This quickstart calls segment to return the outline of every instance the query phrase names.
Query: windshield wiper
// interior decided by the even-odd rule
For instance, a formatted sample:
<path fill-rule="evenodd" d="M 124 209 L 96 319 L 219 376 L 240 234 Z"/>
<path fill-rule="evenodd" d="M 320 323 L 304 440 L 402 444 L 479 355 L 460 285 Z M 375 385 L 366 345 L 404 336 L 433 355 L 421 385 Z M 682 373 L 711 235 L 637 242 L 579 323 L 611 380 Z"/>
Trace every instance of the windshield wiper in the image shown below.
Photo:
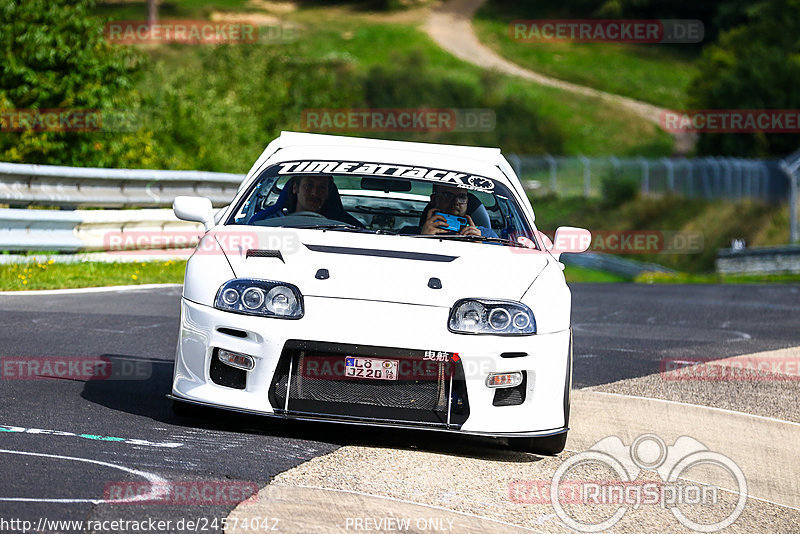
<path fill-rule="evenodd" d="M 372 232 L 372 231 L 358 226 L 346 223 L 335 223 L 333 224 L 303 225 L 299 225 L 283 226 L 286 228 L 310 229 L 333 230 L 352 230 L 366 232 Z"/>
<path fill-rule="evenodd" d="M 434 238 L 456 240 L 463 240 L 479 242 L 496 243 L 516 247 L 527 248 L 523 245 L 515 242 L 511 240 L 494 237 L 470 235 L 452 234 L 418 234 L 411 237 L 426 238 Z"/>

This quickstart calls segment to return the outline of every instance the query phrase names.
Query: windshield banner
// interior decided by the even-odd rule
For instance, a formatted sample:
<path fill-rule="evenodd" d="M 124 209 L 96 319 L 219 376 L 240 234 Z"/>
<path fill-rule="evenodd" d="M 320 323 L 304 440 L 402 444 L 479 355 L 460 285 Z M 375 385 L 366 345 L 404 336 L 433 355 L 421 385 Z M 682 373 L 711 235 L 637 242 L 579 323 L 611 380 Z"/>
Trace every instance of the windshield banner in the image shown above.
<path fill-rule="evenodd" d="M 492 192 L 494 188 L 494 183 L 491 179 L 481 176 L 439 169 L 407 166 L 392 164 L 345 161 L 290 161 L 277 164 L 280 175 L 293 174 L 322 174 L 382 176 L 396 178 L 403 178 L 424 180 L 437 182 L 451 186 L 486 192 Z"/>

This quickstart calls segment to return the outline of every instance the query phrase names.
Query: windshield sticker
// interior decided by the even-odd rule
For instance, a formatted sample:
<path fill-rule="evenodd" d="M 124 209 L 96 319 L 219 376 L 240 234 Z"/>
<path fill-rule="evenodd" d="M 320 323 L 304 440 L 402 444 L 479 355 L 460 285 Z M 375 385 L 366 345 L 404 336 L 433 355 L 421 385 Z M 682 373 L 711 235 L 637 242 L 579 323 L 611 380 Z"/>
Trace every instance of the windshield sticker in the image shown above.
<path fill-rule="evenodd" d="M 457 187 L 487 192 L 492 192 L 494 188 L 494 183 L 491 179 L 481 176 L 438 169 L 387 164 L 341 161 L 293 161 L 276 164 L 280 167 L 279 175 L 312 173 L 320 174 L 368 175 L 427 180 L 451 185 Z"/>

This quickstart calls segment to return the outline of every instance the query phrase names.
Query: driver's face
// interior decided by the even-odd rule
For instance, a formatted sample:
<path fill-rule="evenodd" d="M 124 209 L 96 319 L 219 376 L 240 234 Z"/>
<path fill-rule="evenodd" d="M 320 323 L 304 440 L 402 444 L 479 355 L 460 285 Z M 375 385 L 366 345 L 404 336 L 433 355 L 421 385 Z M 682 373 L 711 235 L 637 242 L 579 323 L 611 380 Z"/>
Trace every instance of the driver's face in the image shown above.
<path fill-rule="evenodd" d="M 468 199 L 466 190 L 455 187 L 445 186 L 438 186 L 432 196 L 435 208 L 439 211 L 449 214 L 459 216 L 465 216 L 467 211 Z"/>
<path fill-rule="evenodd" d="M 310 211 L 320 213 L 328 195 L 329 183 L 329 177 L 316 177 L 308 176 L 300 179 L 299 183 L 294 184 L 293 191 L 297 196 L 297 206 L 296 211 Z"/>

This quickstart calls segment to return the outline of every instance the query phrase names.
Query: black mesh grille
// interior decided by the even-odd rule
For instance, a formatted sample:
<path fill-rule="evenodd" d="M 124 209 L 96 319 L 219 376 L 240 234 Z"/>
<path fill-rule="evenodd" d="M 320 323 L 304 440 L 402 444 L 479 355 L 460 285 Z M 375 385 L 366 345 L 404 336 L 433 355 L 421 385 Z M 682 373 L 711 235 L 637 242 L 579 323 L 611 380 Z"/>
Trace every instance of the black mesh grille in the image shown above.
<path fill-rule="evenodd" d="M 217 355 L 217 349 L 215 349 L 211 360 L 209 372 L 211 380 L 216 384 L 236 389 L 245 389 L 247 372 L 244 370 L 232 367 L 220 361 Z"/>
<path fill-rule="evenodd" d="M 493 401 L 493 406 L 507 406 L 520 405 L 525 401 L 526 395 L 526 372 L 523 371 L 523 378 L 521 384 L 515 387 L 509 388 L 499 388 L 495 390 Z"/>
<path fill-rule="evenodd" d="M 461 425 L 469 413 L 461 363 L 453 361 L 450 354 L 443 362 L 424 360 L 424 352 L 384 347 L 371 347 L 299 341 L 292 340 L 286 343 L 270 392 L 270 400 L 274 408 L 281 411 L 286 405 L 287 382 L 291 366 L 291 383 L 289 387 L 288 413 L 310 413 L 355 418 L 376 419 L 441 425 L 447 423 L 448 403 L 451 410 L 450 425 Z M 364 357 L 396 362 L 396 380 L 381 380 L 345 376 L 345 362 L 348 357 Z M 452 388 L 452 401 L 447 397 Z"/>

